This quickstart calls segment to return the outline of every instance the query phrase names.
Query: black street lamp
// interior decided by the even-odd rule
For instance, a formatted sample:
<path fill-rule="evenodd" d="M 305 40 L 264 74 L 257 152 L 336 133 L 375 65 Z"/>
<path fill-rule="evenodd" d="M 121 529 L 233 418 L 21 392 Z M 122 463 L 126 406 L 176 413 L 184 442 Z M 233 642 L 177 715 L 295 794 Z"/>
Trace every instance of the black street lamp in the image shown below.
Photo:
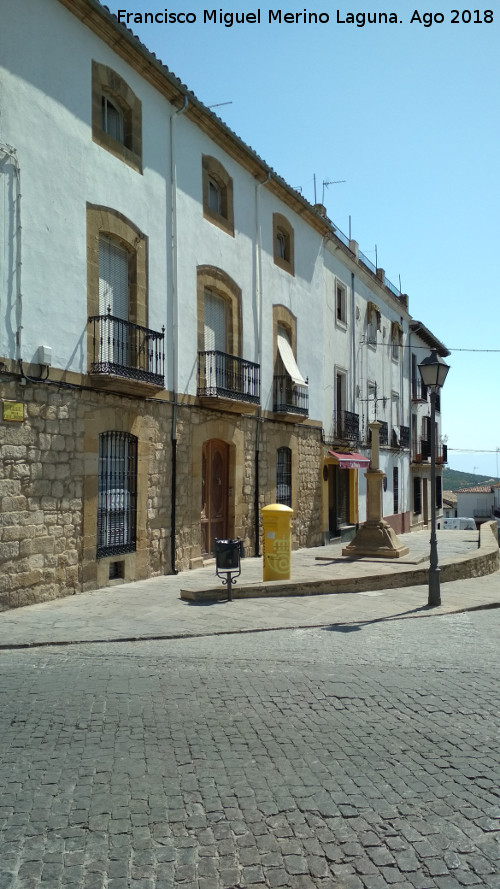
<path fill-rule="evenodd" d="M 438 355 L 436 350 L 433 350 L 430 356 L 426 358 L 418 365 L 423 383 L 430 392 L 431 410 L 431 527 L 430 552 L 428 606 L 433 607 L 441 605 L 440 588 L 440 570 L 438 566 L 437 538 L 436 533 L 436 439 L 435 420 L 436 402 L 437 394 L 445 382 L 449 367 Z"/>

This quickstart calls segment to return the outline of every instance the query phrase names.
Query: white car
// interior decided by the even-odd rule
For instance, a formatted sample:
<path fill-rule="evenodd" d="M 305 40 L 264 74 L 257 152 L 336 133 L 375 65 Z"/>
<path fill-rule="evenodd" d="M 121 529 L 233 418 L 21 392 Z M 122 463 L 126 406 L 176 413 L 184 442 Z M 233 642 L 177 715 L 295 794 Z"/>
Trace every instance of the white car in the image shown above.
<path fill-rule="evenodd" d="M 454 518 L 444 518 L 442 521 L 442 528 L 445 530 L 476 530 L 476 525 L 474 519 L 469 517 L 456 517 Z"/>

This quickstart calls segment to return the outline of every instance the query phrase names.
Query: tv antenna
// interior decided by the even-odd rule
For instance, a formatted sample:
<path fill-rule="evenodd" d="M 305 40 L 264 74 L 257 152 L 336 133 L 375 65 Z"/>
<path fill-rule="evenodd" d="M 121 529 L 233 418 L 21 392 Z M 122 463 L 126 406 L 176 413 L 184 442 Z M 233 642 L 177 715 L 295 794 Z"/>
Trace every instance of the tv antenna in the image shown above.
<path fill-rule="evenodd" d="M 347 181 L 345 180 L 323 180 L 322 187 L 323 185 L 322 194 L 322 204 L 324 204 L 325 188 L 331 186 L 329 185 L 345 183 Z"/>

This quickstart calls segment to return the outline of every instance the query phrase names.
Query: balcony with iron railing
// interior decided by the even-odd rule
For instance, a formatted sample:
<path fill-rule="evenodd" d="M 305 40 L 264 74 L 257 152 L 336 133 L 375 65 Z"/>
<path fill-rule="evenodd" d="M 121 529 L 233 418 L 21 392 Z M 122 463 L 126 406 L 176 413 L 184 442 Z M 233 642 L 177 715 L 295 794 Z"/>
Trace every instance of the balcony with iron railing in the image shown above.
<path fill-rule="evenodd" d="M 395 449 L 400 449 L 409 448 L 410 436 L 410 431 L 409 427 L 400 425 L 392 428 L 390 446 Z"/>
<path fill-rule="evenodd" d="M 209 403 L 222 400 L 229 408 L 233 405 L 248 405 L 252 407 L 260 403 L 260 365 L 220 351 L 206 351 L 198 353 L 198 380 L 197 395 Z"/>
<path fill-rule="evenodd" d="M 379 444 L 382 446 L 388 446 L 389 442 L 389 430 L 388 423 L 384 421 L 376 421 L 380 423 L 379 436 Z M 368 444 L 370 444 L 372 437 L 371 430 L 372 429 L 368 428 L 367 439 Z"/>
<path fill-rule="evenodd" d="M 430 461 L 431 457 L 431 444 L 429 440 L 425 439 L 420 439 L 419 441 L 415 442 L 412 451 L 412 460 L 417 463 Z M 447 444 L 436 444 L 436 464 L 443 464 L 448 462 L 447 453 Z"/>
<path fill-rule="evenodd" d="M 273 379 L 273 411 L 277 413 L 284 414 L 307 417 L 309 412 L 309 392 L 307 386 L 295 384 L 289 375 L 276 375 Z"/>
<path fill-rule="evenodd" d="M 137 383 L 158 388 L 164 388 L 164 327 L 160 333 L 114 316 L 109 308 L 106 314 L 89 317 L 88 321 L 91 326 L 92 350 L 92 359 L 89 372 L 97 378 L 108 379 L 127 381 L 131 384 Z"/>
<path fill-rule="evenodd" d="M 335 439 L 340 441 L 359 442 L 360 438 L 359 431 L 359 415 L 348 411 L 336 411 L 334 414 L 334 435 Z"/>

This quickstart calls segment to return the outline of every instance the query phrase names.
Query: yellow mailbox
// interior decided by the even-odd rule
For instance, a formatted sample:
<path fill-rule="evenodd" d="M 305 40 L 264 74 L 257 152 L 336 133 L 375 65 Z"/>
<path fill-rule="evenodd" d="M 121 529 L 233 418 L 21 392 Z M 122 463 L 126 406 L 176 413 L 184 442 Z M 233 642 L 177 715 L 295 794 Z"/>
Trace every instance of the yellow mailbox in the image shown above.
<path fill-rule="evenodd" d="M 263 581 L 270 581 L 290 579 L 291 573 L 291 518 L 294 510 L 281 504 L 271 504 L 261 509 L 263 528 Z"/>

